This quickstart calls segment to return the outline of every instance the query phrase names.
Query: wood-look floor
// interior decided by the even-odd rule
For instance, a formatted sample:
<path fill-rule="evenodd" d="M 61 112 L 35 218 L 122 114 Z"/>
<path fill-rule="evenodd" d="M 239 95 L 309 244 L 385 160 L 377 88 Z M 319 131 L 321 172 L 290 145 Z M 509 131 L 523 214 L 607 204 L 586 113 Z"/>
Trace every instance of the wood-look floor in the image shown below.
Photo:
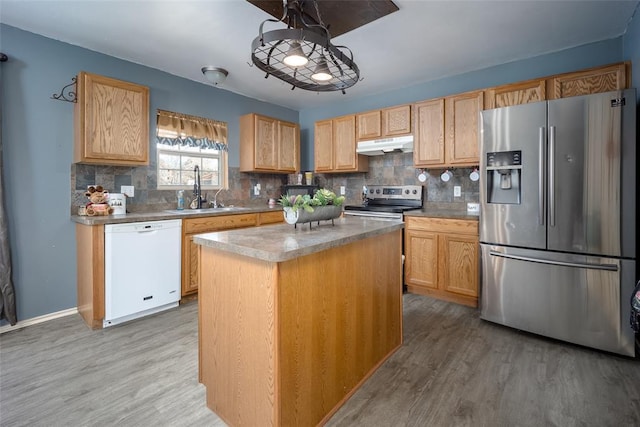
<path fill-rule="evenodd" d="M 329 421 L 332 426 L 640 426 L 640 361 L 542 338 L 479 320 L 477 310 L 416 295 L 404 295 L 404 344 Z M 76 315 L 0 335 L 0 426 L 224 426 L 218 417 L 205 407 L 205 389 L 197 381 L 197 304 L 189 303 L 176 309 L 100 331 L 90 331 Z"/>

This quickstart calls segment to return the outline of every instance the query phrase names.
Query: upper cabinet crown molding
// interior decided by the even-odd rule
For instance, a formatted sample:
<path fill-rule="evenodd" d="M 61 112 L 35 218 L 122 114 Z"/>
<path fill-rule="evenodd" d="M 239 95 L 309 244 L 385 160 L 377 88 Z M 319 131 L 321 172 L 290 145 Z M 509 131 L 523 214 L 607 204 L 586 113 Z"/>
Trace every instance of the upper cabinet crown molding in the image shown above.
<path fill-rule="evenodd" d="M 240 117 L 240 172 L 287 173 L 293 173 L 300 170 L 300 133 L 298 124 L 252 113 Z"/>
<path fill-rule="evenodd" d="M 85 72 L 79 72 L 77 80 L 77 102 L 74 108 L 74 163 L 81 163 L 117 165 L 149 165 L 149 88 L 144 86 Z"/>

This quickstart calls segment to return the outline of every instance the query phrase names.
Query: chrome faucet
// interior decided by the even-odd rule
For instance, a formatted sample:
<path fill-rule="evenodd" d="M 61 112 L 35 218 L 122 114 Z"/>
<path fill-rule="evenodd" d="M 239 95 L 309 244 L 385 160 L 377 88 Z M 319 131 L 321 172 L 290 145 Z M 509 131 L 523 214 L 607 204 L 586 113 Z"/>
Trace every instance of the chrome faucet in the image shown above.
<path fill-rule="evenodd" d="M 215 194 L 214 197 L 213 202 L 210 202 L 213 208 L 222 207 L 224 207 L 221 202 L 219 206 L 217 202 L 217 197 L 218 195 L 224 188 L 221 187 Z"/>
<path fill-rule="evenodd" d="M 203 201 L 201 195 L 201 189 L 200 172 L 199 167 L 197 164 L 194 168 L 194 187 L 193 194 L 196 201 L 196 208 L 201 210 Z"/>

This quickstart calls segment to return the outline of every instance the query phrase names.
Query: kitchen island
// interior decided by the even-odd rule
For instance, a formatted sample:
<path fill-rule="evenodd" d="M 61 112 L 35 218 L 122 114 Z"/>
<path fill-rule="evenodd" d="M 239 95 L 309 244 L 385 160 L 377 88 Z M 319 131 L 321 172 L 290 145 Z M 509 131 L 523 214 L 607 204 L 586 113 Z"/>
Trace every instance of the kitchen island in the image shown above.
<path fill-rule="evenodd" d="M 207 391 L 207 406 L 229 425 L 322 425 L 402 343 L 402 222 L 354 218 L 341 218 L 314 226 L 281 224 L 197 235 L 193 240 L 201 246 L 200 262 L 201 286 L 199 297 L 199 376 Z"/>

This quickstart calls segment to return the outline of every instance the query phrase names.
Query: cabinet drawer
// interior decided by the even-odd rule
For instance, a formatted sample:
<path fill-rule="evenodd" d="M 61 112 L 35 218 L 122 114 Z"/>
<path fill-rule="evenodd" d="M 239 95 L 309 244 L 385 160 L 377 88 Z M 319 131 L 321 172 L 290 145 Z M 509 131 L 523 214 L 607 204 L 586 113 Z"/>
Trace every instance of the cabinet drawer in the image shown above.
<path fill-rule="evenodd" d="M 284 222 L 284 218 L 283 211 L 277 210 L 279 211 L 267 212 L 263 212 L 259 213 L 259 225 L 263 225 L 277 223 Z"/>
<path fill-rule="evenodd" d="M 443 218 L 429 218 L 405 217 L 406 228 L 410 230 L 419 230 L 443 233 L 450 233 L 467 234 L 477 236 L 479 232 L 478 221 L 474 220 L 467 220 Z"/>
<path fill-rule="evenodd" d="M 219 230 L 246 227 L 254 226 L 257 225 L 257 214 L 244 214 L 196 218 L 183 220 L 183 229 L 185 234 L 194 233 L 209 232 Z"/>

